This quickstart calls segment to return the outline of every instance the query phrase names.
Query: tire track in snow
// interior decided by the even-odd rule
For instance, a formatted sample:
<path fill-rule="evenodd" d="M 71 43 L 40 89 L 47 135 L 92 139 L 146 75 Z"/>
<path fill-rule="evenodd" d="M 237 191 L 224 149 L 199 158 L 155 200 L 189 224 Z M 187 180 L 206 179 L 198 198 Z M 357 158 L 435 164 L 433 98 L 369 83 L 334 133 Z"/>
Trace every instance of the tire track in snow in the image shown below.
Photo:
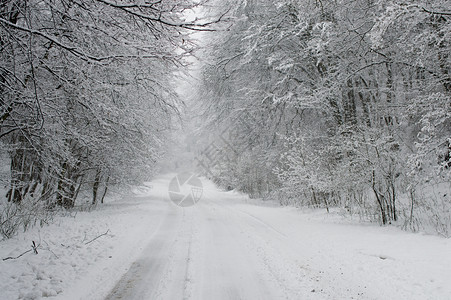
<path fill-rule="evenodd" d="M 185 213 L 189 214 L 189 229 L 185 236 L 187 236 L 187 245 L 183 248 L 186 248 L 184 261 L 186 262 L 184 275 L 183 282 L 183 299 L 190 299 L 192 291 L 192 275 L 193 253 L 193 240 L 195 235 L 194 222 L 193 212 L 192 209 L 184 209 L 184 215 Z"/>
<path fill-rule="evenodd" d="M 160 279 L 159 283 L 153 298 L 151 299 L 191 299 L 191 287 L 193 278 L 191 269 L 193 260 L 195 258 L 193 254 L 193 242 L 195 238 L 197 229 L 195 227 L 193 212 L 191 209 L 177 207 L 183 217 L 177 229 L 176 237 L 174 241 L 167 250 L 169 254 L 168 257 L 168 264 Z"/>
<path fill-rule="evenodd" d="M 171 243 L 174 239 L 175 228 L 180 221 L 180 214 L 173 208 L 168 208 L 168 213 L 152 236 L 149 243 L 144 250 L 141 258 L 134 262 L 126 273 L 122 277 L 106 298 L 107 299 L 143 299 L 148 295 L 149 291 L 154 293 L 158 289 L 159 280 L 167 267 L 170 259 L 166 250 L 170 248 Z"/>

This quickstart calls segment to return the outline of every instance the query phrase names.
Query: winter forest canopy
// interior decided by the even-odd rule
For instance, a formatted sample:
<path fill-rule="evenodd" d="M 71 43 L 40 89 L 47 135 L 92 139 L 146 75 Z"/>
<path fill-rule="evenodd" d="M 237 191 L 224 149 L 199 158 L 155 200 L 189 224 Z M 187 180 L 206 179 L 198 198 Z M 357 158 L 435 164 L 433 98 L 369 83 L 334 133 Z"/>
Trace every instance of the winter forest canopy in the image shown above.
<path fill-rule="evenodd" d="M 353 1 L 304 0 L 160 1 L 79 0 L 1 0 L 0 5 L 0 132 L 2 187 L 6 187 L 6 197 L 0 201 L 0 231 L 3 237 L 10 237 L 20 228 L 44 222 L 56 209 L 72 209 L 81 190 L 90 190 L 93 205 L 102 200 L 109 186 L 142 181 L 155 173 L 157 164 L 164 158 L 173 133 L 180 127 L 191 128 L 189 146 L 202 172 L 224 188 L 236 189 L 258 198 L 278 198 L 281 204 L 339 209 L 382 224 L 396 223 L 411 231 L 432 226 L 440 235 L 451 235 L 451 2 L 446 0 L 418 1 L 359 0 Z M 177 92 L 178 79 L 193 63 L 195 56 L 197 69 L 187 104 Z M 190 17 L 201 11 L 199 18 Z"/>
<path fill-rule="evenodd" d="M 21 225 L 27 227 L 59 207 L 72 208 L 81 188 L 92 188 L 93 204 L 105 195 L 108 185 L 135 182 L 153 174 L 155 164 L 162 156 L 166 137 L 173 126 L 172 120 L 180 114 L 181 103 L 174 90 L 174 72 L 186 66 L 186 58 L 195 49 L 188 33 L 200 30 L 208 30 L 220 20 L 190 22 L 183 19 L 184 12 L 203 4 L 189 1 L 39 0 L 7 0 L 0 2 L 0 105 L 0 138 L 2 153 L 2 167 L 10 166 L 9 177 L 1 183 L 7 186 L 7 203 L 0 217 L 0 228 L 2 235 L 8 237 Z"/>

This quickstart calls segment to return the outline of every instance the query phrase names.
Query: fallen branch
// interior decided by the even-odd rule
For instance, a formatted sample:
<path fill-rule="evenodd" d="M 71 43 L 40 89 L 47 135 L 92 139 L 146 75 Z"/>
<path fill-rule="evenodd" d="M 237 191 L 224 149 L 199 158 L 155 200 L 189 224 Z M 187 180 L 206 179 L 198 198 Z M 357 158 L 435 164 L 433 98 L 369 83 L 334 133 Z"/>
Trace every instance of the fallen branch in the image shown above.
<path fill-rule="evenodd" d="M 50 252 L 58 259 L 60 258 L 50 249 L 50 248 L 48 243 L 44 241 L 42 241 L 46 244 L 47 248 L 48 249 L 43 248 L 41 249 L 46 250 Z"/>
<path fill-rule="evenodd" d="M 100 235 L 89 241 L 84 244 L 87 245 L 92 242 L 103 236 L 107 235 L 109 231 L 109 228 L 106 232 Z"/>
<path fill-rule="evenodd" d="M 33 240 L 32 242 L 32 246 L 31 246 L 33 251 L 34 251 L 35 254 L 38 254 L 37 247 L 40 245 L 37 246 Z"/>
<path fill-rule="evenodd" d="M 13 259 L 17 259 L 21 257 L 27 253 L 33 251 L 34 251 L 35 254 L 38 254 L 37 248 L 41 245 L 39 244 L 40 245 L 36 245 L 34 241 L 32 241 L 32 246 L 31 244 L 32 249 L 30 249 L 15 257 L 9 257 L 3 258 L 3 261 L 5 261 Z"/>
<path fill-rule="evenodd" d="M 11 257 L 3 258 L 3 262 L 4 261 L 12 259 L 17 259 L 24 255 L 25 254 L 33 250 L 34 249 L 30 249 L 28 250 L 16 257 Z"/>

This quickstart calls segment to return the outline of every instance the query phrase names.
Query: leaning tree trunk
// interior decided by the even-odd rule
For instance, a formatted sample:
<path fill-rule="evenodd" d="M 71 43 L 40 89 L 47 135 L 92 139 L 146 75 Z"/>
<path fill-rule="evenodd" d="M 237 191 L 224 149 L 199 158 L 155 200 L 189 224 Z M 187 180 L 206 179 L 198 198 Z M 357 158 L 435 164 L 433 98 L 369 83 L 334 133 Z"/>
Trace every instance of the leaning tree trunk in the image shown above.
<path fill-rule="evenodd" d="M 384 207 L 384 202 L 385 202 L 383 198 L 384 196 L 376 189 L 375 182 L 376 178 L 375 177 L 375 172 L 373 169 L 372 176 L 372 188 L 379 206 L 381 215 L 382 222 L 384 225 L 387 224 L 387 214 Z"/>

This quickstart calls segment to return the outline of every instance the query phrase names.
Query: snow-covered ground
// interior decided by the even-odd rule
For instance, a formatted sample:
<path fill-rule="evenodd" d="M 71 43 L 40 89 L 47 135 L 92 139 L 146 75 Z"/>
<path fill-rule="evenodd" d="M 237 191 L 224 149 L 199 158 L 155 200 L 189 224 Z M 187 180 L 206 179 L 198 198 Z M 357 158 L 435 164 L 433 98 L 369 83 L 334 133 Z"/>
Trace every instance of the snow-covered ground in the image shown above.
<path fill-rule="evenodd" d="M 302 213 L 298 209 L 257 205 L 238 193 L 220 191 L 210 182 L 203 178 L 204 194 L 198 205 L 186 208 L 177 207 L 168 199 L 167 188 L 171 175 L 153 180 L 151 189 L 140 188 L 139 194 L 109 203 L 90 213 L 78 213 L 75 218 L 59 218 L 55 224 L 42 228 L 35 228 L 14 238 L 0 243 L 0 258 L 14 257 L 29 249 L 32 241 L 40 244 L 39 254 L 28 253 L 19 258 L 0 262 L 0 299 L 33 299 L 56 296 L 53 299 L 449 299 L 451 294 L 451 240 L 435 236 L 408 233 L 392 227 L 380 227 L 376 225 L 346 224 L 333 216 L 329 217 L 323 212 Z"/>

